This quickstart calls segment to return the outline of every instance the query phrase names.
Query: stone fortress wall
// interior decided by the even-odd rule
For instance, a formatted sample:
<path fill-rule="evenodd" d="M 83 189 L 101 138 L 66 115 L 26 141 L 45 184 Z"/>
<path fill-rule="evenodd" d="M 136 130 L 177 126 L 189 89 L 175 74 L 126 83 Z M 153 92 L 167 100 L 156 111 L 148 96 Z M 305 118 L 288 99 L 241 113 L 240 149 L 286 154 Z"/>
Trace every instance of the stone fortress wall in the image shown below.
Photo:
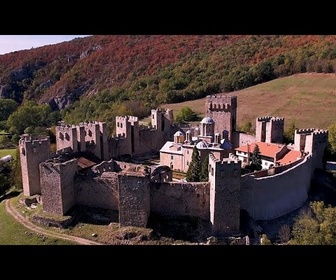
<path fill-rule="evenodd" d="M 48 137 L 36 139 L 26 135 L 19 141 L 24 193 L 27 197 L 36 194 L 42 194 L 43 210 L 64 216 L 74 205 L 83 205 L 119 211 L 119 225 L 146 226 L 151 213 L 172 216 L 189 216 L 198 217 L 209 222 L 212 226 L 214 234 L 233 234 L 239 232 L 241 208 L 245 210 L 254 218 L 266 220 L 276 218 L 300 207 L 307 198 L 311 177 L 315 168 L 322 168 L 322 155 L 327 143 L 328 131 L 313 129 L 295 131 L 294 148 L 303 152 L 304 157 L 288 165 L 241 176 L 241 163 L 233 154 L 221 161 L 209 154 L 209 182 L 171 182 L 171 171 L 169 167 L 161 168 L 159 174 L 145 166 L 113 160 L 122 154 L 136 155 L 151 151 L 172 138 L 172 111 L 152 110 L 152 126 L 148 128 L 141 128 L 136 117 L 117 117 L 117 136 L 107 137 L 105 123 L 96 122 L 72 126 L 60 125 L 57 129 L 57 155 L 53 157 L 49 152 L 50 141 Z M 236 134 L 236 145 L 241 142 L 254 140 L 277 141 L 283 136 L 283 118 L 272 117 L 256 118 L 258 135 L 254 136 L 235 132 L 237 97 L 216 95 L 216 97 L 206 97 L 206 111 L 215 119 L 218 126 L 215 131 L 227 130 L 233 140 Z M 77 167 L 77 158 L 62 162 L 58 160 L 58 155 L 67 150 L 77 152 L 89 150 L 104 161 L 81 173 Z M 153 144 L 153 146 L 143 144 L 144 142 Z"/>
<path fill-rule="evenodd" d="M 134 156 L 158 151 L 168 139 L 171 139 L 177 128 L 173 126 L 173 115 L 172 110 L 154 109 L 151 112 L 151 125 L 148 127 L 141 126 L 137 117 L 131 116 L 116 116 L 116 136 L 109 136 L 106 122 L 87 122 L 76 125 L 71 125 L 61 124 L 56 127 L 56 144 L 58 152 L 70 148 L 72 152 L 77 152 L 90 151 L 99 158 L 103 160 L 108 160 L 111 158 L 117 158 L 124 155 Z"/>

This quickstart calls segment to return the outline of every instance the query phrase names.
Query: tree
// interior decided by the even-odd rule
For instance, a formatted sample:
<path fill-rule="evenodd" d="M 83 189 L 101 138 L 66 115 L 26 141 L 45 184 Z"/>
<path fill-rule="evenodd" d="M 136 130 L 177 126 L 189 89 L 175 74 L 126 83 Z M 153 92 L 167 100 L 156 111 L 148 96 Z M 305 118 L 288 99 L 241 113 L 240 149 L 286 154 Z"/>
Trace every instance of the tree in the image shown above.
<path fill-rule="evenodd" d="M 295 131 L 297 128 L 295 122 L 296 121 L 292 121 L 289 126 L 287 130 L 284 133 L 284 142 L 288 144 L 290 143 L 294 143 L 294 137 Z"/>
<path fill-rule="evenodd" d="M 10 171 L 7 166 L 1 171 L 0 176 L 0 197 L 2 197 L 7 191 L 10 187 L 10 176 L 9 178 Z"/>
<path fill-rule="evenodd" d="M 192 159 L 189 165 L 189 167 L 186 174 L 186 180 L 189 182 L 199 182 L 201 178 L 201 161 L 198 149 L 197 150 L 196 144 L 193 149 L 192 155 Z"/>
<path fill-rule="evenodd" d="M 209 162 L 209 156 L 206 156 L 203 161 L 202 164 L 201 168 L 201 172 L 200 181 L 205 182 L 207 182 L 209 178 L 208 176 L 209 174 L 209 168 L 208 170 Z"/>
<path fill-rule="evenodd" d="M 281 226 L 279 230 L 278 235 L 280 239 L 280 240 L 282 243 L 286 243 L 290 240 L 291 234 L 291 229 L 289 225 L 287 224 L 285 224 Z"/>
<path fill-rule="evenodd" d="M 260 244 L 263 245 L 272 245 L 272 243 L 269 238 L 268 238 L 266 234 L 262 234 L 261 237 Z"/>
<path fill-rule="evenodd" d="M 179 123 L 193 121 L 199 120 L 198 119 L 197 115 L 190 107 L 186 106 L 179 111 L 175 118 L 175 120 Z"/>
<path fill-rule="evenodd" d="M 7 121 L 7 125 L 11 131 L 15 131 L 19 134 L 22 134 L 27 127 L 31 127 L 34 128 L 38 126 L 47 126 L 47 120 L 51 110 L 49 106 L 45 104 L 39 105 L 32 101 L 28 101 L 23 105 L 22 105 L 13 113 L 9 117 Z"/>
<path fill-rule="evenodd" d="M 0 98 L 0 121 L 4 121 L 7 120 L 10 115 L 16 110 L 18 106 L 16 102 L 12 99 L 6 99 Z"/>
<path fill-rule="evenodd" d="M 253 150 L 253 152 L 250 159 L 251 163 L 250 165 L 252 166 L 254 170 L 260 170 L 262 168 L 262 164 L 261 159 L 259 146 L 256 144 Z"/>
<path fill-rule="evenodd" d="M 331 153 L 335 154 L 336 152 L 336 124 L 333 124 L 328 127 L 328 136 L 329 148 L 331 152 Z"/>
<path fill-rule="evenodd" d="M 242 126 L 240 130 L 244 132 L 252 132 L 252 122 L 250 121 L 246 121 Z"/>
<path fill-rule="evenodd" d="M 11 186 L 18 190 L 21 190 L 22 188 L 22 176 L 21 169 L 20 152 L 19 147 L 17 147 L 16 150 L 16 154 L 13 161 L 11 163 L 11 177 L 10 175 L 11 181 Z"/>
<path fill-rule="evenodd" d="M 290 242 L 290 244 L 295 245 L 336 245 L 336 208 L 330 205 L 326 206 L 323 201 L 315 201 L 310 203 L 307 211 L 302 212 L 294 223 L 292 232 L 293 238 Z"/>

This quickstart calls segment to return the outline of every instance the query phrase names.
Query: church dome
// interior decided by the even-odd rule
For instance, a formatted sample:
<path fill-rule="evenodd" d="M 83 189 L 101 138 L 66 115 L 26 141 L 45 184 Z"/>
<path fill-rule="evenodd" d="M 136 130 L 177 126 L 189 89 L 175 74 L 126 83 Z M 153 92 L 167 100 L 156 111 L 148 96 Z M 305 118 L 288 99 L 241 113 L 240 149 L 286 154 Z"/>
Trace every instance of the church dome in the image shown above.
<path fill-rule="evenodd" d="M 221 143 L 220 147 L 223 149 L 232 149 L 232 144 L 227 140 L 223 139 L 220 141 Z"/>
<path fill-rule="evenodd" d="M 210 117 L 204 117 L 201 122 L 203 124 L 213 124 L 214 122 L 214 120 Z"/>
<path fill-rule="evenodd" d="M 177 131 L 174 135 L 175 136 L 183 136 L 183 133 L 181 131 Z"/>
<path fill-rule="evenodd" d="M 205 141 L 201 141 L 197 143 L 196 146 L 198 149 L 206 149 L 208 146 L 206 142 Z"/>

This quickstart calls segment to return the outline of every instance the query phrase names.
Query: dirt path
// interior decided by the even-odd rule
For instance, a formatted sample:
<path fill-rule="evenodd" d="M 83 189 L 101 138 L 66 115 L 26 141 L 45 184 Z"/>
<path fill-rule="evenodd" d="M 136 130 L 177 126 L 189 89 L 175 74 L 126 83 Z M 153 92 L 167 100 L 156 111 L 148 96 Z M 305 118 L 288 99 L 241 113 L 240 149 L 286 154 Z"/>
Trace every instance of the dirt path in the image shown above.
<path fill-rule="evenodd" d="M 56 238 L 75 242 L 79 244 L 86 245 L 103 245 L 103 244 L 90 240 L 78 237 L 55 232 L 47 229 L 45 229 L 34 224 L 18 212 L 12 204 L 11 199 L 6 199 L 5 204 L 6 211 L 15 219 L 27 228 L 35 232 L 48 236 Z"/>

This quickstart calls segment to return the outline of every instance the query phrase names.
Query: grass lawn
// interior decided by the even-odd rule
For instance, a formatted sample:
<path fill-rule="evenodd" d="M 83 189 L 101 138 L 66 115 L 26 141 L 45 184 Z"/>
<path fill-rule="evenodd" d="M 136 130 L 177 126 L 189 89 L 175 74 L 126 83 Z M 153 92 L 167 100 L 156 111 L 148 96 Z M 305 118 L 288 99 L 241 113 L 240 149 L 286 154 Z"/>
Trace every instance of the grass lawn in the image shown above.
<path fill-rule="evenodd" d="M 16 149 L 0 149 L 0 158 L 5 156 L 8 155 L 12 155 L 14 159 L 16 154 Z"/>
<path fill-rule="evenodd" d="M 29 230 L 14 219 L 11 215 L 6 212 L 5 206 L 5 202 L 4 200 L 0 202 L 0 245 L 74 245 L 75 243 L 46 236 Z"/>

